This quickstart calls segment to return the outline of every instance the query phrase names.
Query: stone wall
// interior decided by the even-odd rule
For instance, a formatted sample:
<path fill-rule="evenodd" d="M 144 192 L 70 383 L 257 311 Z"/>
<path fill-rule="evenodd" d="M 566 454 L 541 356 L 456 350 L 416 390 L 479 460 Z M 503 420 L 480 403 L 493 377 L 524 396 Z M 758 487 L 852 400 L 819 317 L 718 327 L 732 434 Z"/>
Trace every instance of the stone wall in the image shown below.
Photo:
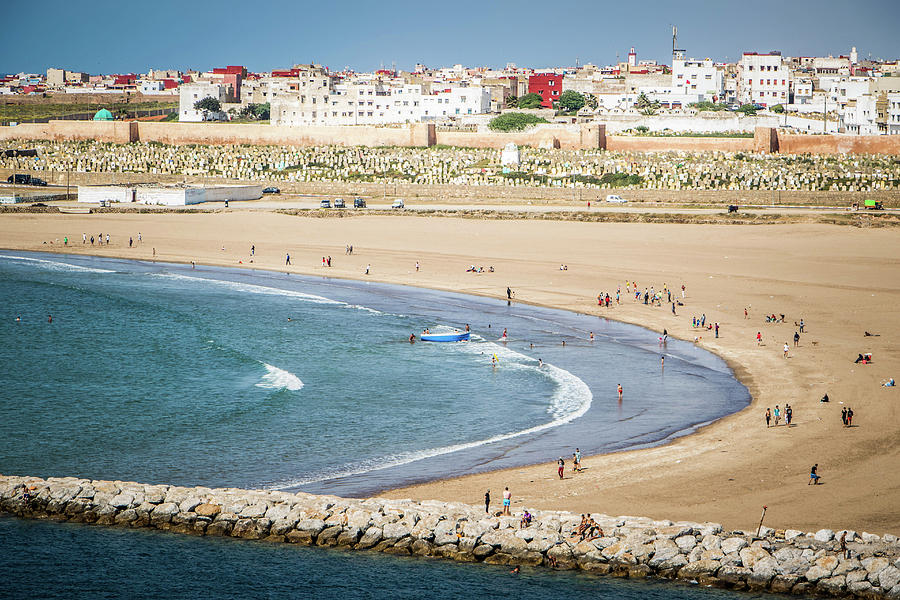
<path fill-rule="evenodd" d="M 571 534 L 579 524 L 579 515 L 553 511 L 533 511 L 534 520 L 523 528 L 519 511 L 512 516 L 487 515 L 481 508 L 460 503 L 378 499 L 362 500 L 275 491 L 197 488 L 66 478 L 40 478 L 0 476 L 0 511 L 26 518 L 41 518 L 126 527 L 148 527 L 172 532 L 375 551 L 406 556 L 414 555 L 502 565 L 528 565 L 617 576 L 670 578 L 735 589 L 872 598 L 900 596 L 900 540 L 895 536 L 823 529 L 813 533 L 762 528 L 760 532 L 724 531 L 720 524 L 662 521 L 638 517 L 613 517 L 601 514 L 591 515 L 601 530 L 587 540 Z M 838 541 L 845 532 L 849 558 Z"/>
<path fill-rule="evenodd" d="M 464 147 L 501 148 L 510 142 L 525 146 L 570 149 L 608 149 L 614 151 L 655 152 L 670 151 L 705 152 L 709 151 L 802 154 L 877 154 L 900 155 L 900 136 L 801 135 L 784 133 L 772 127 L 757 127 L 753 138 L 609 136 L 604 124 L 559 125 L 555 124 L 539 125 L 522 132 L 495 132 L 437 131 L 433 123 L 416 123 L 398 127 L 342 126 L 277 127 L 266 124 L 68 121 L 58 120 L 43 124 L 22 124 L 15 126 L 0 126 L 0 142 L 11 140 L 94 140 L 122 143 L 141 141 L 176 145 L 189 144 L 231 144 L 305 146 L 325 146 L 329 145 L 425 147 L 439 144 Z"/>
<path fill-rule="evenodd" d="M 750 138 L 672 137 L 637 136 L 606 136 L 606 148 L 611 151 L 628 152 L 658 152 L 675 151 L 698 152 L 718 151 L 733 152 L 754 152 L 754 140 Z"/>
<path fill-rule="evenodd" d="M 177 92 L 173 94 L 146 94 L 136 91 L 130 91 L 126 93 L 79 93 L 49 92 L 44 95 L 24 95 L 18 94 L 0 96 L 0 104 L 9 105 L 71 104 L 93 104 L 102 105 L 127 102 L 131 103 L 150 102 L 178 102 L 179 96 Z"/>

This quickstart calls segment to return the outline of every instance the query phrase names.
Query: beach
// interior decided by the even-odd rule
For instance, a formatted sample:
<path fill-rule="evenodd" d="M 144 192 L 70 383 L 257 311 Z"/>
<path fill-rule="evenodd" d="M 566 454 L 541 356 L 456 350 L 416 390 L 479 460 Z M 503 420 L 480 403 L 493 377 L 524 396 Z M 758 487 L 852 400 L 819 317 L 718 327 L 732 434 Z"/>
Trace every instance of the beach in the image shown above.
<path fill-rule="evenodd" d="M 697 343 L 727 360 L 754 398 L 749 408 L 660 447 L 585 458 L 583 472 L 558 479 L 553 455 L 544 464 L 442 480 L 384 493 L 389 497 L 478 503 L 488 487 L 498 498 L 505 485 L 513 492 L 513 509 L 534 508 L 720 522 L 727 528 L 755 528 L 763 505 L 768 506 L 766 525 L 810 530 L 843 527 L 879 533 L 900 531 L 897 425 L 897 391 L 879 384 L 898 375 L 900 307 L 900 236 L 896 230 L 822 225 L 732 225 L 626 224 L 407 217 L 310 218 L 259 211 L 227 211 L 199 214 L 0 215 L 0 246 L 7 248 L 265 269 L 402 284 L 502 298 L 510 286 L 515 300 L 625 321 Z M 675 317 L 667 304 L 650 308 L 626 293 L 625 280 L 660 290 L 665 284 L 679 300 L 682 283 L 687 291 Z M 795 426 L 766 428 L 764 409 L 791 404 Z M 720 336 L 691 326 L 692 315 L 720 324 Z M 617 400 L 615 388 L 595 395 L 594 404 L 609 404 L 612 419 Z M 82 244 L 82 234 L 111 236 L 110 246 Z M 818 462 L 821 486 L 807 486 L 809 467 Z M 603 290 L 614 298 L 611 309 L 597 307 L 596 295 Z M 844 427 L 839 413 L 848 405 L 855 412 L 853 427 Z M 796 348 L 793 343 L 794 323 L 802 318 L 806 327 Z M 854 364 L 857 353 L 873 353 L 873 364 Z M 766 323 L 765 314 L 785 315 L 785 323 Z M 579 439 L 557 453 L 569 458 Z M 484 274 L 465 271 L 471 264 L 485 267 Z M 321 257 L 332 256 L 332 268 L 322 267 Z M 615 289 L 621 288 L 621 305 L 615 306 Z M 826 392 L 832 401 L 819 402 Z"/>

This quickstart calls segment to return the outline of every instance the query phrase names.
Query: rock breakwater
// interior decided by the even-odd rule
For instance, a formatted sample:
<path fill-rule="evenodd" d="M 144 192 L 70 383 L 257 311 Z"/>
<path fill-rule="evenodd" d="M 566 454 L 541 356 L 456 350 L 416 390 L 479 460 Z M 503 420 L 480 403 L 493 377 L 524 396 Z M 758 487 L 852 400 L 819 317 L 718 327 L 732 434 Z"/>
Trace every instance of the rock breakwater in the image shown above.
<path fill-rule="evenodd" d="M 380 499 L 356 499 L 262 490 L 195 488 L 73 478 L 47 478 L 0 476 L 0 511 L 23 517 L 130 527 L 146 527 L 188 534 L 238 537 L 246 539 L 377 551 L 391 554 L 441 557 L 458 561 L 573 569 L 616 576 L 670 578 L 741 590 L 769 590 L 774 592 L 870 598 L 900 598 L 900 540 L 895 536 L 822 529 L 816 532 L 762 528 L 758 537 L 755 532 L 726 531 L 717 523 L 674 522 L 627 516 L 591 515 L 600 530 L 586 540 L 575 534 L 581 520 L 580 515 L 554 511 L 532 511 L 533 519 L 526 527 L 520 516 L 488 516 L 482 508 L 460 503 Z"/>

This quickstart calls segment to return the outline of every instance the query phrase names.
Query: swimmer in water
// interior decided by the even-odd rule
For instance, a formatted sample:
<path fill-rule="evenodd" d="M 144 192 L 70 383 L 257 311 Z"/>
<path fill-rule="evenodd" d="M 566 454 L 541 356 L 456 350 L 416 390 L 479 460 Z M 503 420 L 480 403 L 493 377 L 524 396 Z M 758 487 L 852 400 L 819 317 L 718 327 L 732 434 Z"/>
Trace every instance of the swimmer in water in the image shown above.
<path fill-rule="evenodd" d="M 18 315 L 17 314 L 16 321 L 16 322 L 20 322 L 21 320 L 20 316 Z"/>
<path fill-rule="evenodd" d="M 566 345 L 566 341 L 564 339 L 562 342 L 562 346 L 564 347 Z"/>
<path fill-rule="evenodd" d="M 539 361 L 539 365 L 538 365 L 540 369 L 543 365 L 543 362 L 541 358 L 539 358 L 538 361 Z"/>
<path fill-rule="evenodd" d="M 492 357 L 492 366 L 497 366 L 497 365 L 499 362 L 499 360 L 496 354 L 493 354 Z"/>
<path fill-rule="evenodd" d="M 506 337 L 507 339 L 507 330 L 508 329 L 504 328 L 501 338 L 505 339 Z"/>
<path fill-rule="evenodd" d="M 470 331 L 470 327 L 469 324 L 466 324 L 465 327 L 465 331 L 468 332 Z"/>
<path fill-rule="evenodd" d="M 48 315 L 48 323 L 52 323 L 52 315 Z"/>
<path fill-rule="evenodd" d="M 661 367 L 665 368 L 664 367 L 665 359 L 665 356 L 661 356 Z"/>
<path fill-rule="evenodd" d="M 594 336 L 593 332 L 590 332 L 589 338 L 592 343 L 594 340 Z"/>
<path fill-rule="evenodd" d="M 410 343 L 414 343 L 416 339 L 416 337 L 414 333 L 411 333 L 409 337 L 409 341 Z"/>
<path fill-rule="evenodd" d="M 530 343 L 530 349 L 533 349 L 534 348 L 534 344 L 532 343 Z"/>

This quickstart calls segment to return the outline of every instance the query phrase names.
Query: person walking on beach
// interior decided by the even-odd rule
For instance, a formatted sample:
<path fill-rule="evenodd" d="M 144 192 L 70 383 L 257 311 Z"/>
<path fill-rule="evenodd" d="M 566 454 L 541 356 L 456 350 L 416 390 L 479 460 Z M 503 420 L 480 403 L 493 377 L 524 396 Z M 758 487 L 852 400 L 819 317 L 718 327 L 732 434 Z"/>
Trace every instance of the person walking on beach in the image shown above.
<path fill-rule="evenodd" d="M 255 245 L 251 245 L 250 254 L 251 258 L 253 256 L 255 256 Z"/>
<path fill-rule="evenodd" d="M 785 414 L 785 423 L 787 427 L 791 427 L 792 415 L 792 407 L 788 404 L 787 403 L 784 410 Z"/>
<path fill-rule="evenodd" d="M 129 248 L 133 247 L 133 239 L 131 236 L 129 239 Z"/>
<path fill-rule="evenodd" d="M 817 485 L 819 482 L 820 477 L 817 473 L 818 465 L 816 462 L 810 469 L 810 478 L 808 484 L 812 484 Z"/>
<path fill-rule="evenodd" d="M 761 333 L 759 330 L 756 337 L 757 345 L 760 346 L 761 344 L 762 338 Z"/>
<path fill-rule="evenodd" d="M 138 234 L 138 242 L 139 244 L 142 243 L 142 235 L 140 231 Z"/>
<path fill-rule="evenodd" d="M 799 322 L 799 332 L 801 333 L 805 333 L 804 326 L 805 328 L 804 322 L 805 321 L 801 318 Z"/>
<path fill-rule="evenodd" d="M 789 346 L 787 343 L 788 342 L 785 342 L 783 348 L 783 356 L 785 359 L 788 358 Z"/>
<path fill-rule="evenodd" d="M 83 233 L 83 244 L 86 244 L 87 240 L 87 238 L 86 233 Z"/>
<path fill-rule="evenodd" d="M 745 306 L 744 311 L 744 318 L 747 319 L 748 319 L 748 310 Z"/>
<path fill-rule="evenodd" d="M 106 237 L 106 245 L 109 245 L 110 241 L 110 236 L 107 232 Z"/>
<path fill-rule="evenodd" d="M 781 414 L 781 410 L 778 404 L 775 408 L 774 411 L 774 425 L 776 428 L 779 424 Z"/>
<path fill-rule="evenodd" d="M 416 273 L 417 272 L 419 272 L 420 266 L 419 261 L 416 261 L 415 266 Z"/>
<path fill-rule="evenodd" d="M 512 296 L 512 292 L 510 287 L 508 286 L 506 291 L 508 300 L 511 300 Z"/>
<path fill-rule="evenodd" d="M 582 455 L 579 448 L 575 448 L 577 449 L 573 455 L 573 459 L 575 464 L 574 467 L 574 471 L 582 471 L 581 464 Z"/>
<path fill-rule="evenodd" d="M 848 427 L 852 427 L 852 419 L 854 414 L 851 407 L 850 409 L 848 406 L 847 411 L 847 425 Z"/>
<path fill-rule="evenodd" d="M 848 425 L 847 413 L 847 409 L 845 406 L 842 410 L 841 417 L 844 428 Z"/>
<path fill-rule="evenodd" d="M 564 475 L 565 463 L 562 457 L 558 457 L 558 474 L 561 481 L 564 477 Z"/>
<path fill-rule="evenodd" d="M 369 275 L 370 271 L 370 264 L 367 264 L 365 271 L 365 274 L 368 275 Z"/>
<path fill-rule="evenodd" d="M 508 488 L 509 487 L 505 487 L 503 495 L 503 514 L 508 515 L 510 514 L 511 494 Z"/>
<path fill-rule="evenodd" d="M 771 418 L 772 416 L 770 408 L 767 407 L 765 413 L 765 418 L 768 429 L 770 426 Z"/>
<path fill-rule="evenodd" d="M 288 252 L 286 255 L 286 265 L 290 265 L 291 264 L 290 260 L 290 256 Z"/>
<path fill-rule="evenodd" d="M 715 338 L 718 338 L 719 336 L 719 324 L 720 323 L 716 322 L 714 327 L 715 329 Z"/>
<path fill-rule="evenodd" d="M 485 509 L 485 513 L 489 514 L 490 501 L 491 501 L 490 493 L 490 489 L 488 489 L 484 495 Z"/>
<path fill-rule="evenodd" d="M 799 332 L 795 332 L 794 337 L 794 347 L 797 347 L 799 344 L 800 337 Z"/>
<path fill-rule="evenodd" d="M 67 247 L 68 240 L 67 236 L 64 236 L 64 245 L 66 245 Z"/>

